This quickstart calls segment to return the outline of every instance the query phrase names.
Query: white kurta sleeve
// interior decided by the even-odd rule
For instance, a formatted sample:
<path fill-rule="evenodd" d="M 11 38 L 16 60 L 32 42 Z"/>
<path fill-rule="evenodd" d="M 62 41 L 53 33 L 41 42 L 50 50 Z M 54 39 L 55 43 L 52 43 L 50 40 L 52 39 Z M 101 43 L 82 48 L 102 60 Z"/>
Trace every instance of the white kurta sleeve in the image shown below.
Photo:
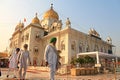
<path fill-rule="evenodd" d="M 47 45 L 45 49 L 44 58 L 45 62 L 48 62 L 48 57 L 49 49 L 49 45 Z"/>

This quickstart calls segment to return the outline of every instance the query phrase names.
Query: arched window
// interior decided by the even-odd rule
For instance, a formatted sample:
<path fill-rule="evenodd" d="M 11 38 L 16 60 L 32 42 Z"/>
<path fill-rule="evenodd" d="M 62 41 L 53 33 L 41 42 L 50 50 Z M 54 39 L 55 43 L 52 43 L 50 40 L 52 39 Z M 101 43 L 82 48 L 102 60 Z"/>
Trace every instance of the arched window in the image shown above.
<path fill-rule="evenodd" d="M 61 41 L 61 50 L 65 50 L 65 42 L 64 41 L 65 40 Z"/>
<path fill-rule="evenodd" d="M 82 47 L 83 45 L 81 41 L 79 44 L 79 53 L 82 52 Z"/>
<path fill-rule="evenodd" d="M 37 46 L 34 47 L 34 52 L 37 53 L 39 52 L 39 50 Z"/>
<path fill-rule="evenodd" d="M 94 51 L 99 51 L 98 45 L 95 45 L 94 47 Z"/>
<path fill-rule="evenodd" d="M 37 66 L 37 57 L 34 57 L 33 60 L 33 65 L 34 67 Z"/>
<path fill-rule="evenodd" d="M 74 40 L 73 42 L 72 40 L 71 49 L 75 51 L 76 49 L 76 44 Z"/>
<path fill-rule="evenodd" d="M 25 37 L 25 40 L 28 40 L 29 38 L 29 33 L 27 33 Z"/>
<path fill-rule="evenodd" d="M 41 36 L 40 32 L 38 32 L 35 34 L 35 38 L 38 42 L 40 40 Z"/>
<path fill-rule="evenodd" d="M 38 34 L 36 34 L 35 38 L 36 36 L 36 39 L 40 38 L 40 35 Z"/>
<path fill-rule="evenodd" d="M 101 52 L 103 52 L 103 48 L 101 48 Z"/>
<path fill-rule="evenodd" d="M 91 51 L 89 49 L 89 45 L 87 45 L 86 48 L 86 52 L 87 52 Z"/>
<path fill-rule="evenodd" d="M 24 42 L 24 36 L 22 36 L 21 40 L 22 38 L 22 42 Z"/>

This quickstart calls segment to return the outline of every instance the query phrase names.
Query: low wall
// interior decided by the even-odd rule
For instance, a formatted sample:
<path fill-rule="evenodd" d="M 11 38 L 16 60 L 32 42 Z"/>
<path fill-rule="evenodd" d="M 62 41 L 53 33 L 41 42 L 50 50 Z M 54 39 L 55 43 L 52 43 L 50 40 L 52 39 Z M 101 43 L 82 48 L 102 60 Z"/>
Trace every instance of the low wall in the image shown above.
<path fill-rule="evenodd" d="M 70 68 L 70 66 L 62 65 L 64 66 L 60 66 L 62 67 L 58 69 L 57 73 L 60 74 L 66 74 L 70 73 L 71 66 Z M 33 69 L 45 72 L 48 72 L 49 71 L 49 67 L 35 66 L 37 67 L 32 66 L 28 66 L 28 69 Z"/>
<path fill-rule="evenodd" d="M 93 75 L 98 73 L 97 70 L 97 68 L 72 68 L 71 71 L 71 75 L 74 76 L 87 75 Z"/>

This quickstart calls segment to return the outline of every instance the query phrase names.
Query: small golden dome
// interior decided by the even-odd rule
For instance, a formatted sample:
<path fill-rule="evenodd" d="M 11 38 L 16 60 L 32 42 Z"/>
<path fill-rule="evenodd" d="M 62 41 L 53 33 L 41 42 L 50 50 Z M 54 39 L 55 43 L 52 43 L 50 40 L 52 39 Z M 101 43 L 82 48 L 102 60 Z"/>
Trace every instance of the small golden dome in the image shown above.
<path fill-rule="evenodd" d="M 32 22 L 34 24 L 39 24 L 40 22 L 39 18 L 37 16 L 37 12 L 36 15 L 33 19 Z"/>
<path fill-rule="evenodd" d="M 51 4 L 51 7 L 49 11 L 48 9 L 48 11 L 44 13 L 43 17 L 44 19 L 47 18 L 53 18 L 58 20 L 59 18 L 59 17 L 56 11 L 53 10 L 53 6 L 52 5 L 54 4 Z"/>
<path fill-rule="evenodd" d="M 16 25 L 15 30 L 15 31 L 21 28 L 24 28 L 24 23 L 21 23 L 21 21 Z"/>

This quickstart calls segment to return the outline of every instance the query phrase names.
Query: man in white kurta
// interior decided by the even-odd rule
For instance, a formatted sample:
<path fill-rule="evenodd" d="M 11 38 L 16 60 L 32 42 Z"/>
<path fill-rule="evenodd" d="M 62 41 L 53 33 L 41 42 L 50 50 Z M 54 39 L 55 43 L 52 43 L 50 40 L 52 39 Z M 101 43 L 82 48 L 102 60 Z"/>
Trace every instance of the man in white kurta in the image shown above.
<path fill-rule="evenodd" d="M 27 60 L 29 60 L 31 66 L 30 56 L 29 55 L 29 51 L 27 50 L 28 46 L 26 43 L 24 46 L 24 50 L 22 51 L 21 52 L 19 59 L 19 76 L 20 80 L 24 80 L 26 75 L 27 67 Z M 22 74 L 22 70 L 23 68 L 23 72 Z"/>
<path fill-rule="evenodd" d="M 9 77 L 9 73 L 12 68 L 14 72 L 14 78 L 16 78 L 17 65 L 17 57 L 18 59 L 20 49 L 18 48 L 16 48 L 15 52 L 14 50 L 9 59 L 9 67 L 7 75 L 7 77 Z"/>
<path fill-rule="evenodd" d="M 46 63 L 46 65 L 48 65 L 50 69 L 50 80 L 54 80 L 54 77 L 56 70 L 57 56 L 57 51 L 55 47 L 55 46 L 57 39 L 56 38 L 52 38 L 50 41 L 50 44 L 46 46 L 44 58 Z"/>

